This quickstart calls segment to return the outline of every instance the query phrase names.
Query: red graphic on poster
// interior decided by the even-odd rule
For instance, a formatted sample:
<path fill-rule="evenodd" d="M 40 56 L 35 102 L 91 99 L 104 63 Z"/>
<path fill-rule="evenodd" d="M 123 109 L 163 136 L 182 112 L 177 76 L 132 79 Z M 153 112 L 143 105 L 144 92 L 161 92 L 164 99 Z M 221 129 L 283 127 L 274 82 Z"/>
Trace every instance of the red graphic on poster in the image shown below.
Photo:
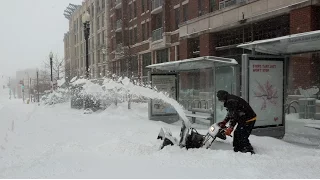
<path fill-rule="evenodd" d="M 276 88 L 267 80 L 265 84 L 263 85 L 261 85 L 257 80 L 256 82 L 258 86 L 256 91 L 253 91 L 255 97 L 259 98 L 263 100 L 261 106 L 261 110 L 265 110 L 267 107 L 267 102 L 268 102 L 273 105 L 276 105 L 277 103 L 278 93 Z"/>

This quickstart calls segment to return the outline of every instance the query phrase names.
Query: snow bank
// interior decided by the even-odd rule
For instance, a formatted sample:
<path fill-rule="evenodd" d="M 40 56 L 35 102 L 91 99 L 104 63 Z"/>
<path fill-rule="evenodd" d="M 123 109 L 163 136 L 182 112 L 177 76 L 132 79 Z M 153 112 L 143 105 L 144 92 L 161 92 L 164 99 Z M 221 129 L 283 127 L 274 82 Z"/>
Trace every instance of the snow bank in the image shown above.
<path fill-rule="evenodd" d="M 174 125 L 161 122 L 149 121 L 146 108 L 148 104 L 133 104 L 131 110 L 127 110 L 127 104 L 121 103 L 116 106 L 112 105 L 103 112 L 89 115 L 85 115 L 80 111 L 70 109 L 68 104 L 60 104 L 53 107 L 39 106 L 35 109 L 28 109 L 20 104 L 10 107 L 19 113 L 31 115 L 28 121 L 23 115 L 15 121 L 15 130 L 5 149 L 0 151 L 0 178 L 131 178 L 158 178 L 243 178 L 320 178 L 320 150 L 301 147 L 274 138 L 251 136 L 250 139 L 256 150 L 256 155 L 233 153 L 230 137 L 225 141 L 218 140 L 213 144 L 212 149 L 193 149 L 189 150 L 168 146 L 159 152 L 160 141 L 156 140 L 158 132 L 162 126 L 170 128 L 174 136 L 178 136 L 181 124 Z M 228 173 L 231 167 L 233 173 Z M 200 130 L 203 134 L 206 130 Z"/>
<path fill-rule="evenodd" d="M 320 147 L 320 130 L 318 130 L 314 128 L 306 127 L 307 123 L 308 124 L 320 123 L 320 121 L 318 120 L 304 119 L 299 119 L 299 113 L 294 113 L 296 114 L 292 114 L 286 115 L 286 134 L 284 138 L 285 141 L 303 144 L 313 146 Z"/>

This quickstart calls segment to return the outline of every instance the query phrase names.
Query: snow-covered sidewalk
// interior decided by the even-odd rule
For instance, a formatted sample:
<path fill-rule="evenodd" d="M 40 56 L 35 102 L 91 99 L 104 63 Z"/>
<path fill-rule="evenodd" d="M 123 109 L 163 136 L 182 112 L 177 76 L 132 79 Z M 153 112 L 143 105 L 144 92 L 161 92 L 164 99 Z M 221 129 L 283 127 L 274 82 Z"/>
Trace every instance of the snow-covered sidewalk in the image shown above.
<path fill-rule="evenodd" d="M 126 104 L 121 104 L 117 107 L 110 107 L 103 112 L 87 115 L 81 111 L 70 109 L 69 104 L 57 105 L 53 107 L 47 107 L 23 104 L 18 100 L 13 100 L 7 103 L 0 103 L 4 107 L 0 110 L 1 126 L 0 142 L 0 178 L 316 178 L 320 177 L 320 149 L 306 148 L 268 137 L 250 137 L 253 145 L 256 149 L 257 155 L 234 153 L 231 147 L 231 138 L 225 141 L 214 142 L 212 150 L 199 149 L 185 150 L 178 147 L 167 147 L 159 152 L 158 148 L 160 143 L 156 138 L 160 128 L 164 126 L 170 128 L 175 136 L 179 136 L 180 122 L 170 125 L 160 122 L 149 121 L 147 117 L 147 104 L 132 104 L 132 110 L 128 110 Z"/>

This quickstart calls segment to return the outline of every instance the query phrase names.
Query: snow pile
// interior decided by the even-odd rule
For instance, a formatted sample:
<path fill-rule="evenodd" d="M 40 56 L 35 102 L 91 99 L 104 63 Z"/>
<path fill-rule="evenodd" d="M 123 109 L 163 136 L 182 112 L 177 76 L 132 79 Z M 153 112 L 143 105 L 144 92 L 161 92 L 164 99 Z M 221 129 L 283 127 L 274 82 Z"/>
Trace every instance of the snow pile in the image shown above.
<path fill-rule="evenodd" d="M 316 87 L 314 87 L 307 89 L 303 89 L 300 87 L 298 88 L 301 95 L 302 95 L 306 98 L 309 98 L 315 95 L 319 92 L 319 88 L 315 86 Z"/>
<path fill-rule="evenodd" d="M 302 144 L 311 146 L 320 147 L 320 130 L 311 127 L 307 127 L 307 125 L 312 124 L 319 124 L 320 126 L 320 121 L 318 120 L 304 119 L 299 119 L 299 113 L 294 113 L 296 114 L 292 114 L 286 115 L 286 133 L 284 139 L 285 141 L 290 142 Z"/>
<path fill-rule="evenodd" d="M 55 104 L 68 102 L 70 99 L 70 92 L 68 88 L 58 88 L 58 89 L 52 92 L 53 93 L 48 93 L 42 96 L 41 99 L 41 103 L 47 105 L 51 105 Z"/>

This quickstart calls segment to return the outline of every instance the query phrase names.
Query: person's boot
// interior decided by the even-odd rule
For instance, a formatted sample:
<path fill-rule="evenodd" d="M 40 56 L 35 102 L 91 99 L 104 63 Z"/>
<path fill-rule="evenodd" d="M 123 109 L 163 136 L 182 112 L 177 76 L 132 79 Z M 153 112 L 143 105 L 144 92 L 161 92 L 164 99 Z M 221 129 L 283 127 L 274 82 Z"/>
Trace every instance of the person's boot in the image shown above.
<path fill-rule="evenodd" d="M 234 152 L 238 152 L 241 151 L 241 148 L 237 147 L 235 147 L 233 148 Z"/>
<path fill-rule="evenodd" d="M 248 146 L 244 147 L 241 151 L 243 153 L 251 152 L 249 153 L 254 154 L 255 154 L 254 150 L 252 146 Z"/>

